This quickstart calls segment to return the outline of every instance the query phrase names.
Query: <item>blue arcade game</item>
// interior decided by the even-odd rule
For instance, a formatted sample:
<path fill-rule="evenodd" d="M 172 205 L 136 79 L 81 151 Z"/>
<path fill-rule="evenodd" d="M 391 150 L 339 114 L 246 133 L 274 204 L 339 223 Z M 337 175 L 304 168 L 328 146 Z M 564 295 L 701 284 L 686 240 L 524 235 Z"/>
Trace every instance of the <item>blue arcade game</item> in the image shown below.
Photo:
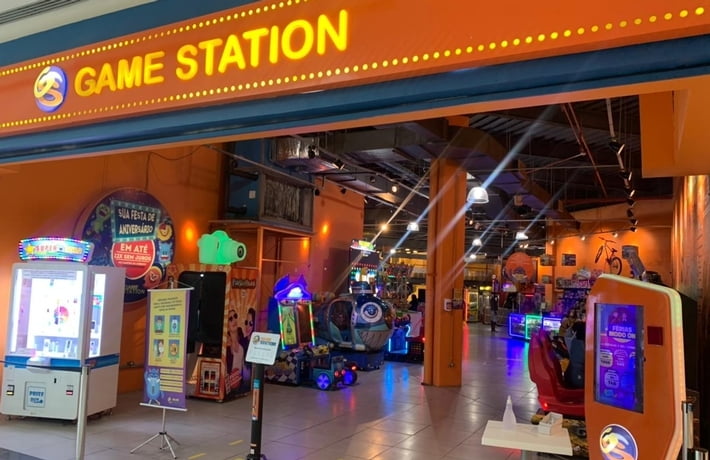
<path fill-rule="evenodd" d="M 274 293 L 269 301 L 268 326 L 270 331 L 278 331 L 281 337 L 281 350 L 274 364 L 265 368 L 265 380 L 268 382 L 294 385 L 313 384 L 322 390 L 334 389 L 338 384 L 353 385 L 357 379 L 356 371 L 348 366 L 343 356 L 331 354 L 328 346 L 316 346 L 312 307 L 312 295 L 307 289 L 306 282 L 302 275 L 293 282 L 287 275 L 279 280 L 274 287 Z"/>

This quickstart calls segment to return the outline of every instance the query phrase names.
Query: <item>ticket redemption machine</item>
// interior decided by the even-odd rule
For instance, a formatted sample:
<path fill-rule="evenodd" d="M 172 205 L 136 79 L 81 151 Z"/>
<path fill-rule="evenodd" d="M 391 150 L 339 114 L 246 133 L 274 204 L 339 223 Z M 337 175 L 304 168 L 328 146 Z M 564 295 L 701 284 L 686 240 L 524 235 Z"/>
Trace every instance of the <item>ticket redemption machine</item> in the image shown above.
<path fill-rule="evenodd" d="M 0 412 L 7 415 L 26 416 L 72 420 L 77 419 L 80 400 L 80 383 L 82 365 L 89 365 L 87 414 L 93 414 L 112 409 L 116 404 L 125 274 L 122 268 L 88 265 L 93 249 L 93 243 L 76 240 L 53 238 L 35 238 L 20 241 L 20 258 L 26 262 L 13 264 L 7 340 L 0 406 Z"/>
<path fill-rule="evenodd" d="M 597 280 L 587 299 L 585 375 L 585 405 L 590 460 L 676 459 L 683 446 L 685 414 L 683 408 L 686 395 L 681 299 L 676 291 L 669 288 L 619 276 L 604 274 Z"/>

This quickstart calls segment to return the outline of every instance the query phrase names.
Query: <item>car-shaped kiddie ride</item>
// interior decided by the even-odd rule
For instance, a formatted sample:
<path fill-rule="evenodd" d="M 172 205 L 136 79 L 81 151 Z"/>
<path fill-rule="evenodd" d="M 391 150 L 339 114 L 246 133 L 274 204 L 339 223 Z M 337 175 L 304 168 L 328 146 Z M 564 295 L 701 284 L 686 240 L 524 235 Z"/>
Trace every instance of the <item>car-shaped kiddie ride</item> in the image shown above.
<path fill-rule="evenodd" d="M 292 385 L 313 385 L 322 390 L 331 390 L 343 386 L 354 385 L 357 381 L 356 366 L 347 362 L 343 356 L 331 354 L 328 346 L 321 346 L 313 347 L 307 346 L 302 348 L 283 351 L 278 355 L 275 364 L 265 368 L 265 381 L 273 383 Z"/>

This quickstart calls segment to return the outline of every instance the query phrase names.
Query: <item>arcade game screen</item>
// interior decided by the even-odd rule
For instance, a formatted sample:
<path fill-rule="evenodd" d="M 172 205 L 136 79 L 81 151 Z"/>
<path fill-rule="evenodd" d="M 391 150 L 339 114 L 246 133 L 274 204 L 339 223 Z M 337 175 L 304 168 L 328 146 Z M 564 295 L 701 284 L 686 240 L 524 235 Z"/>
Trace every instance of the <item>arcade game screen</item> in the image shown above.
<path fill-rule="evenodd" d="M 595 382 L 594 395 L 597 402 L 618 408 L 643 413 L 643 378 L 644 328 L 643 307 L 635 305 L 599 303 L 595 305 Z"/>

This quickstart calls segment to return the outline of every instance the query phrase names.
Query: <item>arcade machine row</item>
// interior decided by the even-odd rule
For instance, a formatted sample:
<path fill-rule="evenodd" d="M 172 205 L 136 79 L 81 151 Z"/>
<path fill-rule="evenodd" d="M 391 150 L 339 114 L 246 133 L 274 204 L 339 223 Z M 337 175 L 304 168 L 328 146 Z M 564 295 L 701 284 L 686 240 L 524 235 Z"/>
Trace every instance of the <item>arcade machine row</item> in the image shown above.
<path fill-rule="evenodd" d="M 677 459 L 683 445 L 684 431 L 684 402 L 686 398 L 682 312 L 681 298 L 675 290 L 646 282 L 605 274 L 598 278 L 587 299 L 585 375 L 585 398 L 587 430 L 590 448 L 589 453 L 592 460 L 631 459 Z"/>
<path fill-rule="evenodd" d="M 123 268 L 88 265 L 93 249 L 93 243 L 78 240 L 54 238 L 34 238 L 20 241 L 20 257 L 24 262 L 13 264 L 7 340 L 0 406 L 0 412 L 10 415 L 73 420 L 77 419 L 80 400 L 80 382 L 82 365 L 88 364 L 93 368 L 89 374 L 87 414 L 91 415 L 112 409 L 116 404 L 125 275 Z"/>

